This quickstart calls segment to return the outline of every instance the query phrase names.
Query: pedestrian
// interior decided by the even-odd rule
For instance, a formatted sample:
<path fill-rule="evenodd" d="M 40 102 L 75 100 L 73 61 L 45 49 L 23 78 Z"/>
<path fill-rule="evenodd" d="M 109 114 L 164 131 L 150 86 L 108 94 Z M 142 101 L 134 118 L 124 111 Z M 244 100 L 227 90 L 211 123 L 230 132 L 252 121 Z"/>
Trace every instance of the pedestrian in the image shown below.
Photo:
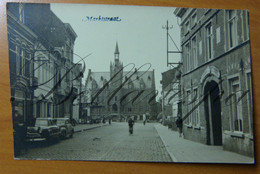
<path fill-rule="evenodd" d="M 128 122 L 129 128 L 129 135 L 132 135 L 133 133 L 133 128 L 134 122 L 132 118 L 130 118 Z"/>
<path fill-rule="evenodd" d="M 179 115 L 176 121 L 176 125 L 179 133 L 179 137 L 183 136 L 182 135 L 183 121 L 181 117 Z"/>

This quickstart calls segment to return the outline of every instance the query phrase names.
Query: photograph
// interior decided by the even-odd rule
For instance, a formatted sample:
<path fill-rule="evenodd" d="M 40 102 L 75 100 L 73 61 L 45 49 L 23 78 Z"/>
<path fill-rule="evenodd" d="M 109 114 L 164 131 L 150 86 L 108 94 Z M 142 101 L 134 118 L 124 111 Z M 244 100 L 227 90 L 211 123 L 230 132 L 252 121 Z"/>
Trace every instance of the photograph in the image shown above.
<path fill-rule="evenodd" d="M 182 163 L 255 164 L 254 141 L 254 123 L 249 21 L 250 11 L 238 9 L 214 9 L 152 6 L 83 4 L 9 2 L 6 6 L 10 84 L 14 160 L 65 160 L 88 161 Z"/>

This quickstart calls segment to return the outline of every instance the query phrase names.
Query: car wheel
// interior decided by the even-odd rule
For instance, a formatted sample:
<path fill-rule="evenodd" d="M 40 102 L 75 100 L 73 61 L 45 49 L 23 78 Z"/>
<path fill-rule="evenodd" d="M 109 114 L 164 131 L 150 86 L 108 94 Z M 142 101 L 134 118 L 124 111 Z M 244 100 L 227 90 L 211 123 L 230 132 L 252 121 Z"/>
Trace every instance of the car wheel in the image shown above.
<path fill-rule="evenodd" d="M 64 130 L 61 134 L 61 138 L 64 139 L 66 138 L 66 132 Z"/>

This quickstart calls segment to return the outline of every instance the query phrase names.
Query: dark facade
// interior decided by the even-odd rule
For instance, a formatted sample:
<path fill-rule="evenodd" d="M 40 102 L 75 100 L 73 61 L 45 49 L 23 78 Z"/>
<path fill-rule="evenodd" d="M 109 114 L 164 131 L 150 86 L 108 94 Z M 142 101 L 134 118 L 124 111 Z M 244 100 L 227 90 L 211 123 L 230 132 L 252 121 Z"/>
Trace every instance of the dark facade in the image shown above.
<path fill-rule="evenodd" d="M 254 152 L 253 147 L 253 127 L 252 84 L 248 18 L 248 12 L 243 10 L 226 10 L 204 9 L 193 9 L 177 8 L 174 13 L 181 18 L 181 40 L 183 65 L 181 82 L 182 86 L 182 116 L 184 120 L 184 135 L 186 139 L 195 141 L 210 145 L 218 145 L 223 146 L 223 149 L 232 151 L 249 156 L 253 156 Z"/>
<path fill-rule="evenodd" d="M 157 108 L 151 106 L 156 105 L 155 98 L 155 90 L 154 71 L 149 71 L 145 72 L 136 70 L 127 72 L 123 70 L 123 63 L 119 59 L 119 51 L 117 43 L 114 56 L 114 61 L 110 66 L 110 72 L 92 72 L 90 69 L 88 75 L 86 82 L 86 90 L 89 92 L 88 97 L 90 105 L 89 110 L 89 116 L 93 118 L 93 117 L 97 117 L 110 116 L 118 120 L 124 120 L 128 118 L 133 116 L 134 118 L 139 120 L 156 118 L 156 112 Z"/>
<path fill-rule="evenodd" d="M 33 73 L 34 65 L 32 59 L 34 55 L 34 49 L 36 42 L 38 38 L 36 34 L 31 31 L 24 23 L 24 6 L 19 4 L 11 5 L 8 4 L 7 17 L 8 29 L 9 57 L 10 81 L 11 93 L 12 113 L 14 122 L 20 122 L 24 123 L 29 124 L 33 117 L 33 107 L 34 87 L 37 83 L 37 79 L 33 79 Z"/>

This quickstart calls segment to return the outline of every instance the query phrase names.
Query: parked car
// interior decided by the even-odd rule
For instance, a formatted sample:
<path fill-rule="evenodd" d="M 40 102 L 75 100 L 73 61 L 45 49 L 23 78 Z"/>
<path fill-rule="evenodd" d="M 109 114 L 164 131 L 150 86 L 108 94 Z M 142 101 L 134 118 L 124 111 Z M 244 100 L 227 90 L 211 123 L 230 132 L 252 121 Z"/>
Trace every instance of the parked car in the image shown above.
<path fill-rule="evenodd" d="M 69 138 L 73 137 L 74 131 L 74 129 L 71 123 L 71 120 L 68 118 L 59 118 L 55 119 L 57 120 L 57 125 L 59 126 L 60 130 L 60 138 L 63 139 L 67 138 L 68 136 Z"/>
<path fill-rule="evenodd" d="M 26 136 L 27 140 L 32 141 L 39 141 L 44 140 L 48 141 L 52 139 L 60 140 L 59 139 L 60 134 L 60 130 L 59 128 L 56 124 L 56 121 L 52 118 L 36 118 L 35 125 L 36 126 L 31 127 L 27 127 L 27 134 Z"/>

